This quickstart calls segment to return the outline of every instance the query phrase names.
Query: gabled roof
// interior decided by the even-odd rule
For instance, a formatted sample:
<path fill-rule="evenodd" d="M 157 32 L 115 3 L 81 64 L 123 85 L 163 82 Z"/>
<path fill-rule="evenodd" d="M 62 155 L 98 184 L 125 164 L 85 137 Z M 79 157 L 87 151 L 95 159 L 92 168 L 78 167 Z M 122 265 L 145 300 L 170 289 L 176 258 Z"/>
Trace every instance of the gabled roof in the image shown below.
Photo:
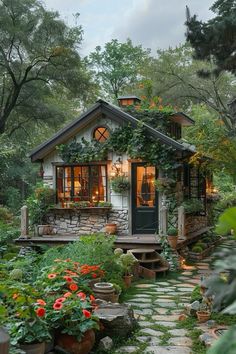
<path fill-rule="evenodd" d="M 173 121 L 180 124 L 184 126 L 190 126 L 195 124 L 195 121 L 187 115 L 185 113 L 181 112 L 176 112 L 170 115 L 170 116 L 172 120 Z"/>
<path fill-rule="evenodd" d="M 69 139 L 75 135 L 80 130 L 84 127 L 91 121 L 99 117 L 102 113 L 117 121 L 129 123 L 135 127 L 139 123 L 138 119 L 125 112 L 118 107 L 111 104 L 101 99 L 99 99 L 95 104 L 78 118 L 70 123 L 59 131 L 49 139 L 31 151 L 29 155 L 32 162 L 39 161 L 41 160 L 52 151 L 54 150 L 57 145 L 65 143 Z M 151 136 L 155 137 L 165 144 L 171 146 L 180 151 L 190 151 L 187 147 L 153 128 L 149 125 L 145 123 L 143 124 L 147 129 Z"/>

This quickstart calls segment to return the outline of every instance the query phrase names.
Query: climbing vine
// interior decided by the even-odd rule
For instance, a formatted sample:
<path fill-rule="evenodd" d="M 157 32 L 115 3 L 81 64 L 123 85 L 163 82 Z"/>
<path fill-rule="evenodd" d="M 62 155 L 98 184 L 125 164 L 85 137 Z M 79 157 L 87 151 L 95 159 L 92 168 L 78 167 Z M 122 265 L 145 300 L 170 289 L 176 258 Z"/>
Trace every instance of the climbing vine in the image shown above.
<path fill-rule="evenodd" d="M 150 135 L 144 123 L 148 124 L 154 128 L 168 135 L 168 128 L 171 120 L 168 117 L 170 113 L 148 110 L 148 109 L 136 111 L 134 107 L 130 107 L 126 110 L 140 121 L 135 128 L 129 124 L 124 126 L 119 127 L 113 131 L 109 139 L 105 143 L 100 143 L 95 140 L 90 142 L 82 138 L 81 142 L 72 141 L 71 143 L 58 146 L 59 153 L 63 160 L 68 163 L 79 163 L 105 160 L 109 151 L 113 151 L 119 154 L 127 153 L 130 158 L 144 160 L 147 164 L 159 166 L 165 171 L 168 171 L 176 167 L 175 155 L 174 153 L 175 149 L 171 146 L 162 143 L 156 138 Z"/>

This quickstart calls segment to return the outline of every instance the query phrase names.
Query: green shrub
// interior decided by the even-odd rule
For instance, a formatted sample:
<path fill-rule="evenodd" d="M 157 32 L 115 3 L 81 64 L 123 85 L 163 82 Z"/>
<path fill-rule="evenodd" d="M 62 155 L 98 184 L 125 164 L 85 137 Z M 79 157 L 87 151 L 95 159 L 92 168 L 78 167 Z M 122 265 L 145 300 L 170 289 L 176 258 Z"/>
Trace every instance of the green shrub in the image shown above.
<path fill-rule="evenodd" d="M 195 245 L 194 247 L 193 245 L 192 252 L 197 253 L 201 253 L 203 250 L 201 246 L 199 246 Z"/>
<path fill-rule="evenodd" d="M 199 246 L 200 247 L 204 250 L 207 248 L 207 244 L 203 242 L 200 241 L 196 243 L 195 246 Z"/>
<path fill-rule="evenodd" d="M 13 216 L 9 209 L 5 207 L 0 207 L 0 222 L 4 222 L 4 223 L 8 222 L 12 222 L 13 220 Z"/>
<path fill-rule="evenodd" d="M 215 207 L 215 209 L 219 211 L 223 211 L 228 208 L 236 206 L 236 194 L 235 192 L 231 192 L 229 193 L 225 193 L 222 197 L 217 203 Z"/>
<path fill-rule="evenodd" d="M 200 286 L 198 285 L 196 285 L 193 290 L 191 294 L 191 302 L 197 301 L 201 301 L 202 300 L 202 296 L 200 290 Z"/>
<path fill-rule="evenodd" d="M 184 208 L 186 213 L 197 213 L 203 211 L 204 208 L 203 203 L 201 200 L 195 199 L 188 199 L 190 200 L 185 200 L 182 204 L 182 205 Z"/>
<path fill-rule="evenodd" d="M 177 236 L 178 234 L 178 229 L 177 228 L 172 226 L 173 227 L 169 227 L 167 231 L 167 234 L 170 236 Z"/>

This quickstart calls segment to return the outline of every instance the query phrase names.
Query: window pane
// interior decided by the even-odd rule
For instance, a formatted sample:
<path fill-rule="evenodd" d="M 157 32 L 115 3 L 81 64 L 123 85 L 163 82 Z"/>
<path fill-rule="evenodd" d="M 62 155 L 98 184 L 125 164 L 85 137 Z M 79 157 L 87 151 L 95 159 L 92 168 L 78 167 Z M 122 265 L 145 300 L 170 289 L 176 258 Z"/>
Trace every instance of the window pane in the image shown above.
<path fill-rule="evenodd" d="M 140 166 L 137 167 L 136 196 L 136 202 L 138 207 L 142 206 L 149 207 L 153 207 L 155 204 L 155 188 L 154 184 L 155 174 L 155 167 L 151 166 L 146 167 Z"/>

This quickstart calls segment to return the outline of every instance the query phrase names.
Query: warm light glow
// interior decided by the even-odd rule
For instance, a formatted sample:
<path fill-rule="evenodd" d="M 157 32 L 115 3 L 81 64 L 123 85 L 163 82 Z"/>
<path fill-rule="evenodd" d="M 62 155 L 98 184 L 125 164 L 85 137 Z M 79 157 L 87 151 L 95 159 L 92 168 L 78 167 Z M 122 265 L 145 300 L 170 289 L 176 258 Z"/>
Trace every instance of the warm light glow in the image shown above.
<path fill-rule="evenodd" d="M 183 270 L 193 270 L 196 268 L 193 266 L 189 266 L 185 264 L 186 261 L 187 260 L 182 257 L 180 257 L 180 268 Z"/>

